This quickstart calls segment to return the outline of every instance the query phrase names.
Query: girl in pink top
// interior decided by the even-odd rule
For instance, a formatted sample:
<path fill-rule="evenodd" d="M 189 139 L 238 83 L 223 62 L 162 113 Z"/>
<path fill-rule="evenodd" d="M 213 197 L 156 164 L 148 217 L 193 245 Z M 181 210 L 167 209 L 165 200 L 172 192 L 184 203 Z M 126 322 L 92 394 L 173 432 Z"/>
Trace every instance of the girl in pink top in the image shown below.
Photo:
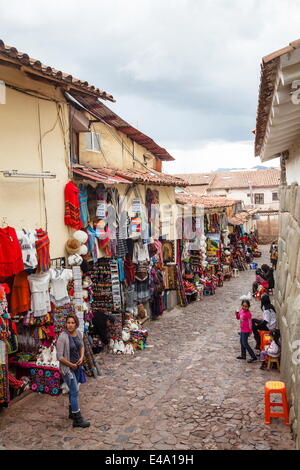
<path fill-rule="evenodd" d="M 251 357 L 248 361 L 250 363 L 257 361 L 257 358 L 254 352 L 248 343 L 248 339 L 252 332 L 252 315 L 250 311 L 250 304 L 249 300 L 242 300 L 242 307 L 240 311 L 236 311 L 236 317 L 240 322 L 240 337 L 241 351 L 241 355 L 236 358 L 239 359 L 246 360 L 246 349 Z"/>

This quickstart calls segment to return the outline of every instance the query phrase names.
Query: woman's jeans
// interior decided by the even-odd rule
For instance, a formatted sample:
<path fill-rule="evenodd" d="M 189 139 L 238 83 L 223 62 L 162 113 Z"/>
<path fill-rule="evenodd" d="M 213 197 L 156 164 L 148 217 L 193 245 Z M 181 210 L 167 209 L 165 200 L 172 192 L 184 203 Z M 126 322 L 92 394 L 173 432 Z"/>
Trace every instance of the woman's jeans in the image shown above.
<path fill-rule="evenodd" d="M 67 375 L 63 375 L 63 379 L 64 381 L 67 385 L 69 389 L 69 401 L 71 408 L 72 412 L 74 413 L 79 411 L 79 401 L 78 403 L 79 389 L 78 384 L 74 371 L 71 371 L 72 375 L 72 378 Z"/>
<path fill-rule="evenodd" d="M 244 358 L 246 358 L 246 349 L 251 357 L 251 358 L 256 359 L 256 356 L 254 352 L 248 343 L 249 333 L 247 332 L 248 333 L 241 332 L 240 334 L 241 352 L 241 356 Z"/>

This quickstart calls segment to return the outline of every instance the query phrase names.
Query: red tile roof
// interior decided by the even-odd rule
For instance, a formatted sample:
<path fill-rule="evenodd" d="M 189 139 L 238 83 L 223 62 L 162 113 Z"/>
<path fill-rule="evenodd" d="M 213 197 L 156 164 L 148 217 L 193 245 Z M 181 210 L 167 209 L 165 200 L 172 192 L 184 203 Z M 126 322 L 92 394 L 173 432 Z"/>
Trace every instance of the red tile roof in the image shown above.
<path fill-rule="evenodd" d="M 33 75 L 40 75 L 48 81 L 58 84 L 68 86 L 70 89 L 89 94 L 96 97 L 114 102 L 115 100 L 112 95 L 108 94 L 100 89 L 88 84 L 88 82 L 75 78 L 71 75 L 63 72 L 47 65 L 42 64 L 40 60 L 33 59 L 26 53 L 18 51 L 15 47 L 7 46 L 0 38 L 0 63 L 7 62 L 5 63 L 15 64 L 18 68 L 22 67 L 24 71 Z"/>
<path fill-rule="evenodd" d="M 115 169 L 106 167 L 100 170 L 105 172 L 109 175 L 115 174 L 130 180 L 133 182 L 143 184 L 156 185 L 185 187 L 187 184 L 187 182 L 180 178 L 175 177 L 167 174 L 161 173 L 151 169 L 147 170 L 128 169 Z"/>
<path fill-rule="evenodd" d="M 222 208 L 231 207 L 240 202 L 240 200 L 228 199 L 230 198 L 219 196 L 221 197 L 207 196 L 200 196 L 195 193 L 191 193 L 183 192 L 176 194 L 176 201 L 180 204 L 185 204 L 193 206 L 202 206 L 207 209 Z"/>
<path fill-rule="evenodd" d="M 99 169 L 97 169 L 86 167 L 82 165 L 74 165 L 72 169 L 73 173 L 78 176 L 83 177 L 86 179 L 91 179 L 91 180 L 108 184 L 115 184 L 119 183 L 128 184 L 132 184 L 132 181 L 129 180 L 118 176 L 116 175 L 112 176 L 108 176 L 107 173 L 103 172 Z"/>
<path fill-rule="evenodd" d="M 72 93 L 71 96 L 77 100 L 87 111 L 95 117 L 108 124 L 115 127 L 119 131 L 126 135 L 128 137 L 142 146 L 153 154 L 153 155 L 161 160 L 168 161 L 174 160 L 174 158 L 168 153 L 166 149 L 162 148 L 149 137 L 131 125 L 120 117 L 113 111 L 102 103 L 90 96 L 81 96 L 76 93 Z"/>
<path fill-rule="evenodd" d="M 182 177 L 188 181 L 190 187 L 192 187 L 194 192 L 194 186 L 200 186 L 200 191 L 202 186 L 204 191 L 209 191 L 215 189 L 249 188 L 249 183 L 251 183 L 252 187 L 263 187 L 278 186 L 280 183 L 280 169 L 269 169 L 267 170 L 248 170 L 224 172 L 216 172 L 201 174 L 186 174 L 176 175 Z M 207 185 L 203 185 L 203 181 L 207 181 Z"/>
<path fill-rule="evenodd" d="M 121 183 L 133 183 L 166 186 L 174 186 L 183 187 L 187 185 L 187 182 L 179 178 L 152 170 L 122 169 L 118 169 L 106 167 L 99 169 L 90 168 L 83 165 L 73 165 L 73 173 L 81 176 L 108 184 Z"/>
<path fill-rule="evenodd" d="M 253 188 L 262 187 L 279 186 L 280 182 L 280 169 L 270 169 L 268 170 L 237 171 L 227 172 L 223 172 L 217 173 L 211 185 L 210 184 L 210 189 L 222 189 L 245 188 L 249 188 L 250 183 Z"/>

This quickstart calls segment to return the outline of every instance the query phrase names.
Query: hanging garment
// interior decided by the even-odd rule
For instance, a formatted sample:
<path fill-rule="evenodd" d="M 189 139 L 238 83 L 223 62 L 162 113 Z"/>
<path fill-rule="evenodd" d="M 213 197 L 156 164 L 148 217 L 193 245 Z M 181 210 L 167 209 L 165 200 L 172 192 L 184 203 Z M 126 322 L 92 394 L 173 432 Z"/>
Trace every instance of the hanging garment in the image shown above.
<path fill-rule="evenodd" d="M 13 285 L 11 293 L 10 306 L 11 315 L 14 316 L 27 311 L 30 310 L 31 300 L 30 289 L 28 279 L 28 273 L 24 271 L 18 274 L 14 278 Z"/>
<path fill-rule="evenodd" d="M 16 232 L 14 228 L 8 226 L 7 228 L 0 229 L 0 277 L 8 277 L 17 274 L 23 270 L 24 270 L 24 265 L 22 256 L 22 252 L 17 236 Z"/>
<path fill-rule="evenodd" d="M 7 305 L 7 301 L 6 296 L 7 289 L 3 283 L 0 287 L 0 407 L 7 407 L 9 403 L 10 399 L 9 389 L 8 370 L 7 341 L 9 334 L 9 329 Z"/>
<path fill-rule="evenodd" d="M 87 187 L 82 184 L 79 184 L 79 195 L 80 213 L 81 219 L 83 226 L 84 227 L 88 227 L 87 226 L 89 222 L 88 200 L 88 196 Z"/>
<path fill-rule="evenodd" d="M 28 281 L 30 285 L 31 295 L 31 310 L 33 311 L 34 317 L 40 317 L 45 315 L 51 311 L 50 298 L 49 294 L 50 272 L 38 274 L 32 274 L 28 276 Z"/>
<path fill-rule="evenodd" d="M 52 303 L 56 306 L 62 306 L 70 302 L 70 298 L 67 290 L 67 286 L 70 280 L 73 279 L 73 274 L 71 269 L 50 269 L 50 299 Z"/>
<path fill-rule="evenodd" d="M 37 229 L 36 231 L 37 237 L 36 246 L 38 263 L 37 272 L 39 273 L 48 271 L 51 265 L 50 258 L 50 241 L 48 237 L 48 233 L 42 229 Z"/>
<path fill-rule="evenodd" d="M 75 184 L 71 181 L 65 185 L 65 215 L 64 217 L 65 225 L 72 227 L 78 230 L 83 227 L 80 214 L 79 191 Z"/>
<path fill-rule="evenodd" d="M 136 264 L 141 263 L 139 262 L 149 261 L 150 257 L 149 259 L 148 245 L 147 244 L 143 244 L 140 240 L 134 243 L 133 255 L 132 262 Z"/>
<path fill-rule="evenodd" d="M 127 255 L 124 261 L 125 280 L 126 278 L 127 285 L 131 285 L 134 281 L 135 277 L 135 266 L 132 262 L 131 258 Z"/>
<path fill-rule="evenodd" d="M 53 314 L 53 317 L 54 327 L 56 335 L 58 335 L 65 329 L 66 321 L 68 314 L 74 314 L 75 312 L 74 310 L 74 306 L 69 303 L 59 307 L 55 306 L 51 309 Z"/>
<path fill-rule="evenodd" d="M 24 269 L 35 269 L 38 263 L 37 256 L 36 245 L 35 245 L 37 237 L 35 230 L 27 230 L 23 229 L 16 232 L 17 234 L 18 240 L 21 247 L 24 266 Z"/>

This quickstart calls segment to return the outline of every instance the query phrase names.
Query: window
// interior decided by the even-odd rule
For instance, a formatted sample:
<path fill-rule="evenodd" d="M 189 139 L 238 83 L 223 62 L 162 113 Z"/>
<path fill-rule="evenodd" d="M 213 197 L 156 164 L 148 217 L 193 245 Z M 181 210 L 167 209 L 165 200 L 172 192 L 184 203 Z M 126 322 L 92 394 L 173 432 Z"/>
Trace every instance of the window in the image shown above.
<path fill-rule="evenodd" d="M 255 203 L 256 204 L 264 204 L 264 194 L 262 193 L 256 193 L 255 195 L 254 193 Z"/>
<path fill-rule="evenodd" d="M 276 192 L 272 193 L 272 201 L 278 201 L 279 200 L 278 195 L 278 194 L 279 193 Z"/>
<path fill-rule="evenodd" d="M 86 136 L 86 149 L 88 150 L 100 152 L 101 149 L 100 144 L 100 133 L 90 132 L 85 134 Z"/>

